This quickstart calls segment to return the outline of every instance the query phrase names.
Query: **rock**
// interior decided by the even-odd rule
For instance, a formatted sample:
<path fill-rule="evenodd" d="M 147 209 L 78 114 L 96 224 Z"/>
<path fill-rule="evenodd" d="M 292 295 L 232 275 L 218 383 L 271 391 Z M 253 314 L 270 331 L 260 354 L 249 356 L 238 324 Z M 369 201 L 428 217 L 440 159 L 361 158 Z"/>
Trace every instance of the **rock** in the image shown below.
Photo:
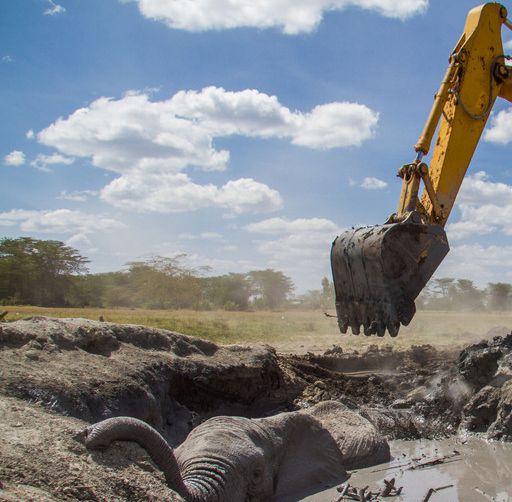
<path fill-rule="evenodd" d="M 405 409 L 410 408 L 413 403 L 411 400 L 403 399 L 396 399 L 390 406 L 394 409 Z"/>
<path fill-rule="evenodd" d="M 25 357 L 31 360 L 38 360 L 39 358 L 39 352 L 35 350 L 29 350 L 25 351 Z"/>
<path fill-rule="evenodd" d="M 458 368 L 461 375 L 469 382 L 479 387 L 486 385 L 494 376 L 498 368 L 498 360 L 503 355 L 500 348 L 490 346 L 485 342 L 479 344 L 473 345 L 463 350 L 459 357 Z"/>

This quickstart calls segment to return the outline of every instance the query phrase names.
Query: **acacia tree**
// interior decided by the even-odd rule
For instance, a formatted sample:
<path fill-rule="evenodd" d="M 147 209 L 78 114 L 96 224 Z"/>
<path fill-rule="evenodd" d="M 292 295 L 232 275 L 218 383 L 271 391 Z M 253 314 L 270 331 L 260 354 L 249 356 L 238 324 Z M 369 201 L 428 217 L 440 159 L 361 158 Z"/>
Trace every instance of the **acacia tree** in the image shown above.
<path fill-rule="evenodd" d="M 266 270 L 251 271 L 248 275 L 252 285 L 252 289 L 253 293 L 256 297 L 256 304 L 264 308 L 268 308 L 272 309 L 280 307 L 286 300 L 289 294 L 293 291 L 294 287 L 292 280 L 282 272 L 271 269 L 264 269 Z"/>
<path fill-rule="evenodd" d="M 489 306 L 492 310 L 501 311 L 509 310 L 511 304 L 512 294 L 512 285 L 507 283 L 489 283 L 488 286 Z"/>
<path fill-rule="evenodd" d="M 49 240 L 39 240 L 26 237 L 19 238 L 4 238 L 0 240 L 0 298 L 4 301 L 45 306 L 58 306 L 66 304 L 66 294 L 72 286 L 72 277 L 87 271 L 86 264 L 90 261 L 79 254 L 77 250 L 59 241 Z"/>
<path fill-rule="evenodd" d="M 228 273 L 230 274 L 214 277 L 207 278 L 207 301 L 213 306 L 230 310 L 239 310 L 244 311 L 249 309 L 249 301 L 251 294 L 251 284 L 246 274 L 236 273 Z"/>
<path fill-rule="evenodd" d="M 151 308 L 198 308 L 202 301 L 205 283 L 201 275 L 208 270 L 206 266 L 196 269 L 186 266 L 182 262 L 186 255 L 181 254 L 173 257 L 154 256 L 145 261 L 130 262 L 128 273 L 130 286 L 133 292 L 133 303 L 138 306 L 143 306 Z"/>

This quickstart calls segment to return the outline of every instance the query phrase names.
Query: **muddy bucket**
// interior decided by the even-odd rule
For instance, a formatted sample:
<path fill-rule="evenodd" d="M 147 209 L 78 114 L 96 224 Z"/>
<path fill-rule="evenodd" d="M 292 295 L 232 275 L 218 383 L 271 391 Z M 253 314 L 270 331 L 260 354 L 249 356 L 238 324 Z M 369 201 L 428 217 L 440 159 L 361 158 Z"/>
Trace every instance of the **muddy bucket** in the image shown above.
<path fill-rule="evenodd" d="M 387 328 L 390 336 L 397 336 L 400 324 L 408 325 L 416 312 L 414 301 L 450 249 L 443 227 L 439 225 L 413 222 L 414 218 L 409 218 L 403 222 L 355 229 L 347 231 L 337 237 L 333 243 L 331 253 L 331 263 L 335 290 L 338 324 L 341 332 L 346 333 L 349 326 L 354 334 L 359 334 L 362 325 L 365 334 L 383 336 Z"/>

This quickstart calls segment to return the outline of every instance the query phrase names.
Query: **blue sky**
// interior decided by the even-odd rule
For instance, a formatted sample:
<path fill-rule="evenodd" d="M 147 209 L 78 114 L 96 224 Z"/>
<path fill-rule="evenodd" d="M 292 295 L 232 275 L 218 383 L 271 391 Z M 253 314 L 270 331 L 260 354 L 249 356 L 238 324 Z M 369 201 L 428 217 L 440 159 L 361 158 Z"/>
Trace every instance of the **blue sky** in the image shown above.
<path fill-rule="evenodd" d="M 467 12 L 476 4 L 472 1 L 408 0 L 263 0 L 259 2 L 216 0 L 91 0 L 85 1 L 3 0 L 0 4 L 0 150 L 2 181 L 0 228 L 3 236 L 63 240 L 91 259 L 91 271 L 119 270 L 127 262 L 154 254 L 171 256 L 186 252 L 190 265 L 209 265 L 216 274 L 273 267 L 291 275 L 299 292 L 319 287 L 322 275 L 329 275 L 330 242 L 340 230 L 354 225 L 380 223 L 396 208 L 400 190 L 396 170 L 414 157 L 413 147 L 422 128 L 451 51 L 462 30 Z M 452 250 L 438 274 L 474 279 L 479 284 L 512 280 L 512 173 L 508 143 L 512 140 L 512 114 L 507 103 L 497 102 L 486 133 L 478 148 L 447 230 Z M 512 38 L 507 31 L 502 32 L 505 43 Z"/>

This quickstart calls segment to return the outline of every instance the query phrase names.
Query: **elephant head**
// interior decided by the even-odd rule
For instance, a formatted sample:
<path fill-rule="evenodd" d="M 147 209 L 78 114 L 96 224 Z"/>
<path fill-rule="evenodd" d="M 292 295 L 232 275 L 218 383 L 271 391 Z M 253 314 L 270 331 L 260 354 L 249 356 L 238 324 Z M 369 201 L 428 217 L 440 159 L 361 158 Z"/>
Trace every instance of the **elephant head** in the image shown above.
<path fill-rule="evenodd" d="M 189 502 L 230 502 L 267 501 L 294 492 L 299 493 L 322 484 L 334 484 L 346 478 L 346 468 L 366 456 L 371 459 L 371 453 L 389 452 L 387 445 L 366 420 L 338 403 L 333 403 L 328 407 L 320 405 L 309 410 L 283 413 L 271 417 L 256 419 L 222 416 L 211 418 L 192 430 L 186 440 L 174 451 L 160 434 L 146 423 L 130 417 L 118 417 L 105 420 L 87 429 L 85 443 L 88 448 L 105 448 L 114 440 L 126 440 L 135 441 L 145 448 L 153 460 L 163 472 L 168 485 Z M 333 434 L 324 426 L 333 424 L 336 417 L 343 421 L 348 419 L 346 428 L 339 424 Z M 364 437 L 354 430 L 362 427 L 365 432 Z"/>
<path fill-rule="evenodd" d="M 274 494 L 276 453 L 280 451 L 282 440 L 270 431 L 258 425 L 256 421 L 240 417 L 214 417 L 192 431 L 186 441 L 174 451 L 158 432 L 146 423 L 132 417 L 116 417 L 105 420 L 86 429 L 85 445 L 90 449 L 105 449 L 115 440 L 135 441 L 143 447 L 162 471 L 168 485 L 189 502 L 256 501 L 270 500 Z"/>

